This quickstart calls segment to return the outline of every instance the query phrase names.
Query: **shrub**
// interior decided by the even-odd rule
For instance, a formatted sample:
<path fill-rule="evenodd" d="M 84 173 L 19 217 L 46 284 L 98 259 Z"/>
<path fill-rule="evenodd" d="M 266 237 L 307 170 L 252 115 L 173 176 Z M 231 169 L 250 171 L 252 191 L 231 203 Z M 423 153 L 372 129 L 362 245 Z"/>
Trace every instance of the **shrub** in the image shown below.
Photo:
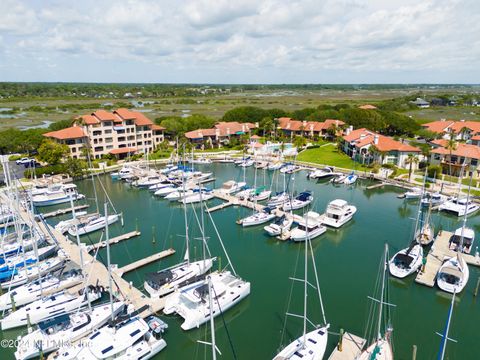
<path fill-rule="evenodd" d="M 23 155 L 10 155 L 8 159 L 10 161 L 15 161 L 20 159 L 25 156 Z"/>
<path fill-rule="evenodd" d="M 434 178 L 438 179 L 441 177 L 442 171 L 442 167 L 439 165 L 429 165 L 427 169 L 427 173 L 429 178 Z"/>
<path fill-rule="evenodd" d="M 27 168 L 24 172 L 24 177 L 27 178 L 33 178 L 34 172 L 38 178 L 44 175 L 51 175 L 60 174 L 65 172 L 65 168 L 64 164 L 57 164 L 55 165 L 51 165 L 35 169 L 35 172 Z"/>

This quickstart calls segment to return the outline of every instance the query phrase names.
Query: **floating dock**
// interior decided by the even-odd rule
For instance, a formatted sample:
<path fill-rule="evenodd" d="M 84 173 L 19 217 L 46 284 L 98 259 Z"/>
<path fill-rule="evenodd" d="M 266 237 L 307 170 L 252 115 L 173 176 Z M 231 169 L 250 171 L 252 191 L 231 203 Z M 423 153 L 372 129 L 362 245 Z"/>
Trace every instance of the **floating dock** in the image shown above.
<path fill-rule="evenodd" d="M 427 256 L 427 260 L 424 271 L 420 271 L 416 277 L 415 281 L 420 284 L 431 287 L 435 285 L 436 276 L 440 268 L 445 260 L 454 256 L 458 253 L 449 248 L 449 241 L 453 234 L 452 232 L 444 231 L 440 231 L 437 236 Z M 467 264 L 475 266 L 480 266 L 480 256 L 467 254 L 460 255 L 464 258 Z"/>
<path fill-rule="evenodd" d="M 118 243 L 122 241 L 127 240 L 133 237 L 141 236 L 141 232 L 137 231 L 132 231 L 110 239 L 109 241 L 109 245 L 117 244 Z M 87 249 L 89 252 L 97 250 L 99 248 L 103 248 L 107 246 L 106 241 L 101 241 L 97 243 L 92 245 L 87 246 Z"/>
<path fill-rule="evenodd" d="M 341 350 L 339 350 L 339 346 L 337 345 L 334 350 L 329 357 L 328 360 L 352 360 L 356 358 L 361 352 L 364 346 L 365 346 L 366 340 L 360 337 L 350 333 L 346 332 L 342 335 L 341 346 Z"/>
<path fill-rule="evenodd" d="M 47 213 L 43 213 L 42 215 L 44 219 L 48 218 L 66 214 L 72 212 L 72 208 L 70 207 L 63 209 L 59 209 L 55 211 Z M 74 206 L 74 210 L 77 211 L 85 209 L 89 207 L 89 205 L 85 204 L 85 205 Z"/>
<path fill-rule="evenodd" d="M 118 268 L 114 271 L 120 276 L 124 276 L 122 275 L 126 273 L 147 265 L 151 263 L 159 260 L 168 256 L 173 255 L 176 251 L 172 248 L 168 248 L 170 249 L 165 250 L 134 262 L 120 268 Z"/>

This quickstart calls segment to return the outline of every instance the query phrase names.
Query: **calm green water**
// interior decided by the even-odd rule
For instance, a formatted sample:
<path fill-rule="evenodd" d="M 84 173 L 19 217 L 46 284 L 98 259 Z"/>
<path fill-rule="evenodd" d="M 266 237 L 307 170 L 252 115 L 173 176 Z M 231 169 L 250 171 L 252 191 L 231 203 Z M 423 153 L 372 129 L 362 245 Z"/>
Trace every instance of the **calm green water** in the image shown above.
<path fill-rule="evenodd" d="M 313 240 L 313 244 L 327 319 L 334 333 L 343 328 L 358 335 L 363 335 L 368 313 L 368 296 L 372 293 L 385 241 L 389 244 L 391 254 L 406 246 L 413 232 L 416 204 L 395 198 L 401 191 L 390 187 L 365 191 L 366 182 L 359 182 L 354 188 L 336 187 L 326 182 L 315 183 L 307 180 L 304 172 L 295 175 L 295 189 L 313 189 L 315 197 L 314 209 L 322 213 L 328 202 L 336 198 L 342 198 L 357 206 L 358 211 L 353 221 L 339 230 L 332 230 Z M 271 359 L 280 347 L 283 327 L 291 288 L 290 276 L 303 277 L 303 245 L 277 241 L 264 235 L 262 226 L 244 229 L 235 224 L 235 220 L 252 212 L 246 209 L 231 207 L 212 214 L 238 274 L 251 282 L 251 295 L 236 307 L 225 313 L 224 319 L 216 318 L 216 339 L 225 360 L 234 358 L 227 331 L 238 359 Z M 118 223 L 111 227 L 111 237 L 135 229 L 137 225 L 142 236 L 111 246 L 112 262 L 122 266 L 168 247 L 173 247 L 178 251 L 175 255 L 126 275 L 126 279 L 141 288 L 144 273 L 162 269 L 181 261 L 184 253 L 184 223 L 182 207 L 153 197 L 147 190 L 139 190 L 121 182 L 112 182 L 109 176 L 102 176 L 101 180 L 118 211 L 123 212 L 125 217 L 124 229 Z M 441 339 L 435 332 L 443 330 L 451 297 L 435 289 L 414 284 L 414 276 L 402 281 L 390 279 L 391 301 L 397 305 L 393 313 L 395 359 L 411 359 L 412 344 L 418 345 L 417 359 L 434 359 Z M 473 295 L 476 282 L 480 274 L 478 268 L 470 268 L 470 283 L 456 301 L 450 335 L 459 343 L 449 343 L 447 353 L 449 359 L 474 359 L 479 337 L 477 329 L 480 318 L 479 305 Z M 181 318 L 163 317 L 170 326 L 165 338 L 169 346 L 155 359 L 190 359 L 211 358 L 210 348 L 196 341 L 210 339 L 208 326 L 187 332 L 180 329 Z M 201 168 L 215 173 L 217 187 L 230 178 L 240 180 L 243 175 L 240 170 L 232 165 L 212 164 Z M 301 320 L 289 318 L 283 346 L 300 335 L 302 326 Z M 435 228 L 454 230 L 460 223 L 457 218 L 434 214 Z M 221 266 L 225 266 L 226 262 L 211 224 L 207 221 L 207 232 L 212 253 L 221 257 Z M 289 312 L 302 312 L 303 292 L 302 284 L 295 284 Z M 313 292 L 310 298 L 309 317 L 315 323 L 321 322 L 320 310 Z M 78 182 L 79 191 L 93 199 L 92 180 Z M 191 208 L 188 216 L 192 238 L 201 235 Z M 328 354 L 332 351 L 339 338 L 333 334 L 329 338 Z M 21 330 L 3 332 L 2 337 L 11 339 L 20 334 Z M 192 252 L 201 257 L 201 246 L 199 240 L 193 240 L 195 246 Z M 0 359 L 11 357 L 12 350 L 0 350 Z M 477 230 L 480 223 L 476 216 L 468 221 Z M 253 168 L 246 170 L 246 177 L 253 182 Z M 263 169 L 259 173 L 259 183 L 263 182 Z M 90 241 L 98 241 L 99 235 L 95 234 Z M 106 253 L 102 249 L 101 256 L 106 260 Z M 271 172 L 265 182 L 270 183 Z M 211 200 L 210 206 L 217 203 Z"/>

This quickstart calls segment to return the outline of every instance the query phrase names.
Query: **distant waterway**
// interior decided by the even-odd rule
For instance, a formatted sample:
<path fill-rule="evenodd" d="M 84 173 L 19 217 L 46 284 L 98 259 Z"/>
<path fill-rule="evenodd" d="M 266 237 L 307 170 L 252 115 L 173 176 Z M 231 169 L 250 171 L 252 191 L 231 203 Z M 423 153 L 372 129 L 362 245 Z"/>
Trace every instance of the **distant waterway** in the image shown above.
<path fill-rule="evenodd" d="M 312 207 L 322 213 L 330 200 L 341 198 L 358 207 L 354 220 L 339 230 L 328 230 L 326 234 L 312 240 L 327 320 L 331 324 L 327 355 L 332 351 L 338 340 L 337 334 L 341 328 L 363 337 L 370 303 L 366 296 L 372 295 L 385 242 L 389 244 L 391 254 L 406 246 L 412 237 L 415 216 L 417 210 L 416 203 L 398 199 L 399 189 L 388 186 L 371 190 L 364 189 L 371 182 L 359 181 L 354 187 L 334 186 L 326 181 L 316 182 L 307 180 L 305 171 L 295 174 L 294 186 L 299 191 L 307 189 L 314 191 L 315 201 Z M 272 359 L 279 349 L 301 334 L 302 324 L 301 319 L 289 318 L 284 332 L 285 311 L 302 314 L 303 288 L 299 283 L 293 285 L 289 277 L 303 277 L 303 245 L 279 241 L 265 235 L 261 226 L 244 229 L 234 221 L 248 215 L 252 210 L 236 207 L 229 207 L 212 214 L 237 273 L 251 283 L 251 295 L 223 316 L 215 319 L 217 345 L 222 353 L 222 359 L 233 359 L 232 346 L 238 359 Z M 180 204 L 158 199 L 146 190 L 134 188 L 125 183 L 111 180 L 108 175 L 103 175 L 95 182 L 101 204 L 104 200 L 101 181 L 118 212 L 122 212 L 125 220 L 124 228 L 118 223 L 111 227 L 111 237 L 138 228 L 143 235 L 111 246 L 112 262 L 122 266 L 169 247 L 175 248 L 175 255 L 126 275 L 125 279 L 142 288 L 144 274 L 179 263 L 183 258 L 185 250 L 183 210 Z M 430 288 L 415 284 L 413 276 L 403 280 L 389 279 L 391 294 L 390 301 L 396 305 L 392 312 L 393 342 L 396 359 L 411 359 L 412 345 L 418 345 L 417 359 L 435 359 L 441 338 L 434 333 L 443 331 L 451 297 L 436 288 Z M 480 305 L 472 295 L 480 273 L 478 268 L 470 267 L 470 283 L 456 301 L 450 334 L 458 343 L 449 342 L 447 349 L 447 359 L 476 359 L 480 318 Z M 185 333 L 180 327 L 182 320 L 176 316 L 162 317 L 170 326 L 165 336 L 168 346 L 154 359 L 196 359 L 211 358 L 210 348 L 196 341 L 210 339 L 209 325 Z M 201 166 L 201 170 L 213 172 L 217 183 L 206 185 L 218 187 L 229 179 L 242 180 L 242 170 L 232 165 L 214 164 Z M 189 207 L 188 220 L 192 245 L 192 257 L 201 257 L 200 231 L 193 212 Z M 217 267 L 226 265 L 226 259 L 221 250 L 213 228 L 205 214 L 206 229 L 209 247 L 213 255 L 218 256 Z M 436 229 L 456 230 L 461 221 L 455 217 L 435 213 L 432 218 Z M 88 197 L 90 213 L 95 210 L 92 180 L 84 180 L 77 183 L 80 191 Z M 310 296 L 309 319 L 316 324 L 321 321 L 320 309 L 313 292 Z M 244 174 L 247 181 L 253 185 L 254 169 L 249 167 Z M 480 225 L 478 217 L 474 215 L 467 223 L 477 231 Z M 13 339 L 22 332 L 15 330 L 2 333 L 3 338 Z M 264 184 L 264 170 L 258 170 L 257 183 Z M 266 172 L 265 183 L 269 186 L 272 181 L 272 172 Z M 82 241 L 98 241 L 100 232 Z M 0 350 L 0 358 L 4 359 L 12 350 Z M 279 191 L 283 181 L 281 177 L 276 181 Z M 107 252 L 100 250 L 100 255 L 105 261 Z M 52 224 L 67 217 L 60 217 L 51 221 Z M 218 201 L 210 201 L 209 206 L 216 205 Z M 290 294 L 293 299 L 287 309 Z M 282 331 L 285 339 L 281 345 Z"/>

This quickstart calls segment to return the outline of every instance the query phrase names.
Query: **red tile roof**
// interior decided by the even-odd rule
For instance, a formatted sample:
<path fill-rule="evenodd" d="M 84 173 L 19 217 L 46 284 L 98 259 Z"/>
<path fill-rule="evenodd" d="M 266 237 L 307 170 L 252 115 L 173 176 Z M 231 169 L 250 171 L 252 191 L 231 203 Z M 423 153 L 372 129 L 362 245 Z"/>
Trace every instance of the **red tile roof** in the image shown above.
<path fill-rule="evenodd" d="M 153 125 L 153 122 L 144 115 L 143 113 L 139 112 L 132 112 L 135 116 L 135 117 L 134 121 L 135 125 L 140 126 L 149 125 Z"/>
<path fill-rule="evenodd" d="M 126 120 L 132 120 L 136 118 L 135 113 L 125 108 L 120 108 L 114 111 L 114 113 L 118 115 L 123 119 Z"/>
<path fill-rule="evenodd" d="M 458 133 L 464 128 L 470 129 L 473 133 L 480 133 L 480 122 L 474 121 L 456 121 L 458 122 L 454 122 L 450 129 L 456 133 Z"/>
<path fill-rule="evenodd" d="M 84 115 L 80 117 L 83 120 L 84 124 L 88 125 L 92 125 L 100 123 L 99 119 L 96 117 L 92 115 Z"/>
<path fill-rule="evenodd" d="M 101 121 L 112 121 L 116 119 L 116 117 L 114 114 L 104 110 L 97 110 L 91 115 L 93 115 L 99 119 Z"/>
<path fill-rule="evenodd" d="M 447 120 L 439 120 L 441 121 L 436 121 L 423 124 L 421 126 L 432 132 L 437 133 L 443 133 L 447 131 L 449 127 L 453 125 L 454 123 L 453 121 Z"/>
<path fill-rule="evenodd" d="M 216 134 L 216 129 L 197 129 L 199 130 L 195 130 L 188 132 L 185 133 L 185 137 L 189 139 L 200 139 L 204 137 L 213 136 L 217 135 Z"/>
<path fill-rule="evenodd" d="M 74 139 L 86 137 L 86 135 L 80 126 L 74 126 L 72 127 L 66 128 L 61 130 L 50 132 L 43 134 L 43 136 L 51 138 L 60 139 L 58 140 Z"/>
<path fill-rule="evenodd" d="M 471 140 L 476 140 L 476 141 L 480 140 L 480 135 L 476 135 L 472 137 Z"/>
<path fill-rule="evenodd" d="M 443 147 L 437 148 L 432 150 L 431 153 L 433 153 L 445 155 L 450 155 L 450 150 L 452 154 L 461 157 L 480 159 L 480 148 L 479 146 L 461 143 L 458 143 L 456 149 L 451 151 L 451 150 L 447 149 Z"/>
<path fill-rule="evenodd" d="M 136 150 L 135 148 L 131 148 L 125 147 L 126 148 L 121 148 L 113 149 L 110 151 L 108 152 L 111 154 L 115 154 L 132 153 L 136 152 Z"/>
<path fill-rule="evenodd" d="M 419 152 L 422 152 L 419 148 L 397 141 L 391 138 L 374 132 L 364 128 L 363 128 L 352 131 L 349 135 L 343 136 L 344 140 L 350 143 L 354 143 L 357 148 L 363 147 L 367 145 L 374 145 L 381 151 Z M 378 138 L 378 142 L 379 143 L 375 144 L 375 139 L 376 135 Z"/>
<path fill-rule="evenodd" d="M 448 143 L 448 140 L 444 139 L 436 139 L 430 142 L 433 144 L 436 145 L 443 147 L 446 147 Z"/>
<path fill-rule="evenodd" d="M 201 129 L 195 130 L 185 133 L 185 136 L 190 139 L 199 139 L 205 137 L 212 137 L 217 135 L 222 137 L 232 135 L 239 133 L 249 133 L 252 129 L 256 127 L 255 124 L 251 123 L 227 122 L 220 122 L 216 124 L 215 123 L 214 128 L 208 129 Z"/>
<path fill-rule="evenodd" d="M 286 117 L 278 118 L 279 127 L 284 130 L 296 131 L 315 132 L 319 132 L 323 130 L 329 129 L 331 127 L 335 124 L 338 126 L 342 126 L 345 124 L 342 120 L 328 119 L 323 122 L 313 121 L 304 121 L 294 120 L 290 118 Z"/>
<path fill-rule="evenodd" d="M 152 130 L 161 130 L 163 131 L 167 129 L 159 125 L 153 124 L 151 127 Z"/>

